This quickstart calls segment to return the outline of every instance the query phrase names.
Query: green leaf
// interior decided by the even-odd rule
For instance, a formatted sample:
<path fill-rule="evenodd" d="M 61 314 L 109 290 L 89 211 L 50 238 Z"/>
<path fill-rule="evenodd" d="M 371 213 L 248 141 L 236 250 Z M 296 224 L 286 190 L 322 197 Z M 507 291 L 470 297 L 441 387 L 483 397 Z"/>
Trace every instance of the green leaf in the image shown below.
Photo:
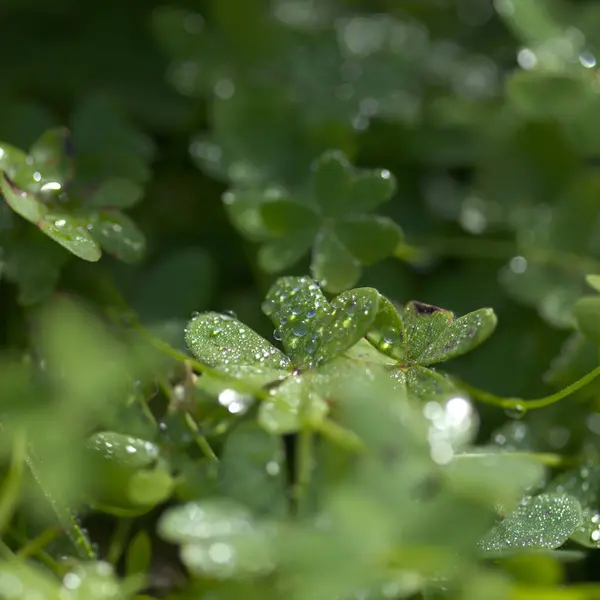
<path fill-rule="evenodd" d="M 521 115 L 528 117 L 555 119 L 565 118 L 584 110 L 594 99 L 596 93 L 592 84 L 592 74 L 587 71 L 581 74 L 555 73 L 535 70 L 517 72 L 508 79 L 507 86 L 508 100 Z"/>
<path fill-rule="evenodd" d="M 127 576 L 142 575 L 147 576 L 150 571 L 152 555 L 152 542 L 150 536 L 145 530 L 140 530 L 134 537 L 128 546 L 125 558 L 125 571 Z"/>
<path fill-rule="evenodd" d="M 258 421 L 262 428 L 272 435 L 282 435 L 296 433 L 304 427 L 314 427 L 323 420 L 329 410 L 328 406 L 322 395 L 325 391 L 323 377 L 319 377 L 316 373 L 310 371 L 304 374 L 289 377 L 269 391 L 269 397 L 260 403 L 258 417 Z"/>
<path fill-rule="evenodd" d="M 89 216 L 87 220 L 89 230 L 105 251 L 126 263 L 136 263 L 142 258 L 146 245 L 145 239 L 142 233 L 131 219 L 120 211 L 106 210 Z"/>
<path fill-rule="evenodd" d="M 60 600 L 65 597 L 60 593 L 58 582 L 46 571 L 16 559 L 0 562 L 0 597 L 10 600 L 20 600 L 27 597 L 40 598 L 44 600 Z"/>
<path fill-rule="evenodd" d="M 396 189 L 396 179 L 387 169 L 377 169 L 369 171 L 362 171 L 355 175 L 350 187 L 348 199 L 348 212 L 359 215 L 373 210 L 382 204 L 390 200 Z"/>
<path fill-rule="evenodd" d="M 162 468 L 158 468 L 150 471 L 139 471 L 133 474 L 127 483 L 126 492 L 129 501 L 133 506 L 148 507 L 153 507 L 167 501 L 172 494 L 174 487 L 174 480 L 167 471 Z"/>
<path fill-rule="evenodd" d="M 581 507 L 577 499 L 566 495 L 545 494 L 533 498 L 521 505 L 512 513 L 498 524 L 481 540 L 480 545 L 483 550 L 490 552 L 514 551 L 526 548 L 537 548 L 554 549 L 563 545 L 582 521 Z"/>
<path fill-rule="evenodd" d="M 263 222 L 272 234 L 278 236 L 288 235 L 299 230 L 306 230 L 306 235 L 313 237 L 317 230 L 319 223 L 319 217 L 311 207 L 299 203 L 288 199 L 280 199 L 276 200 L 267 201 L 261 205 L 261 214 Z"/>
<path fill-rule="evenodd" d="M 151 466 L 155 464 L 159 456 L 159 448 L 153 442 L 114 432 L 100 432 L 92 435 L 89 439 L 86 446 L 89 452 L 101 459 L 105 461 L 113 462 L 132 469 L 139 469 Z"/>
<path fill-rule="evenodd" d="M 288 508 L 285 456 L 282 438 L 267 433 L 255 423 L 241 423 L 229 434 L 224 445 L 220 461 L 220 490 L 223 495 L 244 505 L 258 515 L 268 515 L 272 517 L 286 517 Z"/>
<path fill-rule="evenodd" d="M 207 312 L 193 318 L 188 325 L 185 335 L 186 342 L 191 351 L 199 361 L 212 367 L 221 368 L 227 368 L 233 366 L 253 367 L 253 370 L 291 371 L 291 364 L 288 358 L 279 350 L 251 329 L 230 316 L 212 312 Z"/>
<path fill-rule="evenodd" d="M 328 292 L 338 293 L 351 287 L 357 283 L 361 274 L 360 264 L 344 245 L 332 230 L 326 229 L 320 231 L 314 245 L 311 269 L 313 275 Z"/>
<path fill-rule="evenodd" d="M 574 307 L 574 315 L 579 329 L 587 338 L 600 345 L 600 297 L 590 296 L 579 299 Z"/>
<path fill-rule="evenodd" d="M 359 217 L 342 219 L 336 224 L 335 229 L 337 236 L 342 243 L 359 262 L 364 265 L 370 265 L 392 255 L 394 251 L 403 238 L 402 230 L 390 218 L 377 216 L 363 216 Z"/>
<path fill-rule="evenodd" d="M 314 165 L 314 199 L 325 217 L 338 217 L 344 215 L 348 209 L 348 195 L 350 188 L 350 172 L 351 166 L 347 158 L 341 151 L 330 151 L 321 156 Z"/>
<path fill-rule="evenodd" d="M 222 500 L 206 500 L 168 509 L 162 516 L 158 525 L 159 535 L 167 541 L 181 544 L 181 559 L 190 571 L 197 575 L 219 579 L 225 579 L 263 575 L 271 571 L 276 565 L 270 549 L 270 530 L 258 524 L 254 521 L 250 511 L 232 501 Z"/>
<path fill-rule="evenodd" d="M 422 366 L 426 366 L 448 360 L 466 353 L 478 346 L 490 336 L 496 328 L 497 320 L 492 309 L 483 308 L 456 319 L 452 312 L 430 305 L 419 302 L 413 301 L 406 305 L 403 313 L 404 337 L 405 352 L 408 359 Z"/>
<path fill-rule="evenodd" d="M 261 212 L 261 207 L 264 202 L 268 200 L 275 200 L 283 194 L 278 190 L 241 189 L 239 190 L 229 190 L 225 192 L 222 198 L 225 209 L 234 227 L 245 237 L 251 241 L 259 242 L 270 238 L 272 235 L 264 222 Z"/>
<path fill-rule="evenodd" d="M 309 251 L 313 241 L 313 235 L 312 231 L 301 229 L 272 242 L 267 243 L 260 247 L 258 254 L 258 261 L 261 268 L 268 273 L 277 273 L 287 269 L 294 265 Z"/>
<path fill-rule="evenodd" d="M 58 190 L 64 187 L 73 175 L 73 158 L 74 152 L 72 148 L 71 133 L 65 128 L 57 128 L 46 131 L 31 147 L 29 153 L 35 167 L 41 177 L 40 183 L 42 191 L 49 190 Z"/>
<path fill-rule="evenodd" d="M 13 180 L 9 178 L 6 172 L 1 174 L 0 183 L 0 190 L 5 200 L 13 211 L 28 221 L 34 224 L 38 224 L 48 213 L 48 208 L 33 194 L 25 191 L 17 186 Z"/>
<path fill-rule="evenodd" d="M 113 568 L 109 563 L 103 562 L 88 562 L 78 564 L 66 573 L 63 578 L 63 588 L 61 591 L 61 597 L 70 600 L 121 600 L 124 596 Z"/>
<path fill-rule="evenodd" d="M 130 208 L 139 203 L 143 196 L 144 192 L 143 188 L 138 184 L 127 179 L 119 178 L 114 178 L 102 183 L 100 187 L 86 200 L 86 207 L 93 208 L 102 208 L 125 209 Z"/>
<path fill-rule="evenodd" d="M 15 175 L 26 166 L 27 158 L 27 154 L 20 149 L 8 144 L 1 142 L 0 145 L 0 171 L 4 171 L 10 179 L 14 179 Z"/>
<path fill-rule="evenodd" d="M 575 498 L 580 502 L 582 509 L 582 524 L 571 534 L 571 539 L 588 548 L 600 548 L 600 467 L 592 461 L 589 461 L 579 467 L 567 470 L 559 475 L 550 482 L 545 491 L 547 493 L 567 494 Z"/>
<path fill-rule="evenodd" d="M 392 379 L 396 384 L 398 388 L 403 390 L 411 398 L 424 402 L 435 400 L 445 400 L 459 395 L 459 391 L 453 382 L 448 377 L 429 368 L 418 366 L 412 366 L 408 367 L 398 367 L 390 369 L 390 375 Z"/>
<path fill-rule="evenodd" d="M 270 288 L 262 307 L 263 311 L 273 322 L 277 328 L 277 337 L 281 339 L 286 352 L 296 367 L 301 369 L 314 366 L 334 358 L 358 342 L 367 332 L 372 325 L 379 309 L 379 295 L 374 289 L 366 288 L 352 290 L 337 297 L 330 305 L 327 301 L 318 285 L 308 277 L 285 277 L 280 279 Z"/>
<path fill-rule="evenodd" d="M 40 230 L 73 254 L 84 260 L 91 262 L 97 262 L 101 257 L 101 250 L 96 241 L 90 232 L 85 221 L 67 214 L 47 214 L 37 223 Z"/>
<path fill-rule="evenodd" d="M 588 275 L 586 278 L 586 282 L 593 288 L 597 291 L 600 292 L 600 275 L 595 275 L 591 274 L 593 275 Z"/>
<path fill-rule="evenodd" d="M 524 494 L 543 482 L 545 474 L 544 466 L 526 454 L 505 452 L 491 452 L 485 448 L 474 448 L 466 451 L 466 453 L 456 454 L 453 460 L 446 466 L 446 475 L 450 478 L 452 486 L 461 494 L 465 494 L 485 501 L 489 506 L 500 505 L 505 512 L 516 509 Z"/>

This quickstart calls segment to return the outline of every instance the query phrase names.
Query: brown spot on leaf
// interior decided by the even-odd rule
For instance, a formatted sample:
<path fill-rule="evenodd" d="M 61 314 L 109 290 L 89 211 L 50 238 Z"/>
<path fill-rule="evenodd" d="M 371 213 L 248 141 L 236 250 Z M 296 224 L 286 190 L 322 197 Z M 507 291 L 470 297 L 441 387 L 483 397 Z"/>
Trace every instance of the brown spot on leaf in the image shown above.
<path fill-rule="evenodd" d="M 419 316 L 426 315 L 430 315 L 436 312 L 446 312 L 445 310 L 439 307 L 421 302 L 417 301 L 411 301 L 411 305 L 414 307 L 415 311 Z"/>

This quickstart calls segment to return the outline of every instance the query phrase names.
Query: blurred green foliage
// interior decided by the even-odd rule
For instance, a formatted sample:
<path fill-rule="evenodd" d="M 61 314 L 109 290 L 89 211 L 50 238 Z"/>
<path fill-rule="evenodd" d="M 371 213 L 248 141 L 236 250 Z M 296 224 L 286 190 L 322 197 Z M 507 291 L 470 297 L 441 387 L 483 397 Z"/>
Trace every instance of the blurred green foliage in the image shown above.
<path fill-rule="evenodd" d="M 590 0 L 202 0 L 166 5 L 158 0 L 106 1 L 94 8 L 70 0 L 4 0 L 0 5 L 0 476 L 0 598 L 101 600 L 291 598 L 298 600 L 569 600 L 599 598 L 600 498 L 600 296 L 600 74 L 600 6 Z"/>

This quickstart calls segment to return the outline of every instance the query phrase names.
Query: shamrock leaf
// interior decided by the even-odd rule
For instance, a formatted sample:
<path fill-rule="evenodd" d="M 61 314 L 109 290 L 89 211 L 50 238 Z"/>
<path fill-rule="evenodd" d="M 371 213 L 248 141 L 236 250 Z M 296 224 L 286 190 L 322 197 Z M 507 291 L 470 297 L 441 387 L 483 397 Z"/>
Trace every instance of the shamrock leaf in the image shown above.
<path fill-rule="evenodd" d="M 582 524 L 572 534 L 571 539 L 586 547 L 595 548 L 600 548 L 600 468 L 591 461 L 576 468 L 571 469 L 557 476 L 546 488 L 547 493 L 567 494 L 579 500 L 582 508 Z"/>
<path fill-rule="evenodd" d="M 579 329 L 587 339 L 596 344 L 600 344 L 600 296 L 585 296 L 577 301 L 574 307 L 574 316 Z M 600 291 L 600 276 L 596 275 L 589 275 L 586 279 L 587 283 L 597 291 Z"/>
<path fill-rule="evenodd" d="M 401 229 L 389 218 L 367 214 L 392 197 L 396 186 L 394 177 L 385 169 L 362 171 L 354 169 L 342 152 L 330 151 L 316 161 L 308 190 L 303 196 L 294 197 L 281 193 L 264 192 L 260 203 L 258 192 L 230 192 L 224 197 L 231 214 L 234 202 L 238 206 L 232 218 L 240 231 L 256 240 L 256 235 L 250 236 L 249 232 L 261 231 L 261 239 L 268 238 L 259 251 L 259 264 L 268 272 L 279 272 L 292 266 L 312 249 L 311 271 L 313 275 L 328 292 L 338 293 L 353 286 L 360 277 L 362 265 L 370 265 L 391 255 L 403 238 Z M 253 222 L 252 226 L 240 222 L 244 204 L 249 204 L 245 219 Z"/>
<path fill-rule="evenodd" d="M 269 572 L 275 567 L 275 558 L 272 553 L 271 542 L 271 528 L 254 520 L 250 511 L 230 500 L 207 500 L 200 502 L 190 503 L 168 509 L 161 517 L 158 527 L 159 535 L 166 541 L 181 544 L 181 559 L 191 572 L 202 576 L 218 579 L 259 576 Z"/>
<path fill-rule="evenodd" d="M 185 332 L 186 344 L 199 361 L 230 376 L 248 379 L 259 386 L 285 377 L 293 371 L 292 363 L 283 353 L 251 329 L 231 316 L 212 312 L 206 312 L 198 315 L 191 320 Z"/>
<path fill-rule="evenodd" d="M 140 259 L 145 247 L 144 237 L 133 222 L 117 209 L 134 205 L 141 198 L 141 189 L 135 183 L 122 179 L 107 180 L 92 194 L 89 204 L 65 191 L 73 173 L 72 164 L 73 153 L 68 131 L 64 129 L 46 131 L 33 145 L 28 154 L 7 146 L 0 146 L 0 191 L 7 204 L 14 212 L 35 225 L 46 235 L 75 255 L 84 260 L 93 262 L 99 260 L 102 254 L 101 247 L 124 262 L 133 263 Z"/>
<path fill-rule="evenodd" d="M 275 334 L 276 339 L 280 339 L 289 357 L 298 369 L 312 368 L 339 355 L 354 345 L 365 336 L 374 323 L 379 311 L 379 302 L 381 297 L 377 291 L 371 288 L 360 288 L 345 292 L 329 303 L 317 283 L 308 277 L 285 277 L 279 279 L 270 289 L 262 306 L 263 311 L 273 322 L 277 328 Z"/>
<path fill-rule="evenodd" d="M 580 503 L 576 499 L 568 495 L 545 494 L 531 499 L 517 508 L 513 513 L 499 523 L 481 540 L 480 545 L 483 550 L 494 552 L 516 550 L 520 550 L 525 547 L 536 548 L 554 549 L 560 547 L 580 524 L 582 519 Z"/>
<path fill-rule="evenodd" d="M 455 319 L 452 312 L 435 306 L 412 300 L 404 308 L 401 321 L 397 319 L 385 330 L 372 331 L 369 335 L 369 339 L 379 350 L 396 359 L 410 365 L 427 366 L 445 361 L 469 352 L 488 338 L 493 332 L 497 324 L 497 319 L 492 309 L 484 308 Z"/>

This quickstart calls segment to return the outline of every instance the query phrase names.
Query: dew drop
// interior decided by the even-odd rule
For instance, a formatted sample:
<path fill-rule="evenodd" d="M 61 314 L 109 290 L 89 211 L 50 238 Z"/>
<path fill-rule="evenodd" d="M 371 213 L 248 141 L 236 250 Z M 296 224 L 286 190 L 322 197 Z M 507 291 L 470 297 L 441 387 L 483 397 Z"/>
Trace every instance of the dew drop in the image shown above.
<path fill-rule="evenodd" d="M 305 336 L 308 331 L 306 324 L 302 323 L 298 323 L 293 327 L 292 332 L 295 336 L 300 337 Z"/>
<path fill-rule="evenodd" d="M 278 341 L 281 341 L 281 333 L 279 329 L 275 329 L 273 332 L 273 338 Z"/>

